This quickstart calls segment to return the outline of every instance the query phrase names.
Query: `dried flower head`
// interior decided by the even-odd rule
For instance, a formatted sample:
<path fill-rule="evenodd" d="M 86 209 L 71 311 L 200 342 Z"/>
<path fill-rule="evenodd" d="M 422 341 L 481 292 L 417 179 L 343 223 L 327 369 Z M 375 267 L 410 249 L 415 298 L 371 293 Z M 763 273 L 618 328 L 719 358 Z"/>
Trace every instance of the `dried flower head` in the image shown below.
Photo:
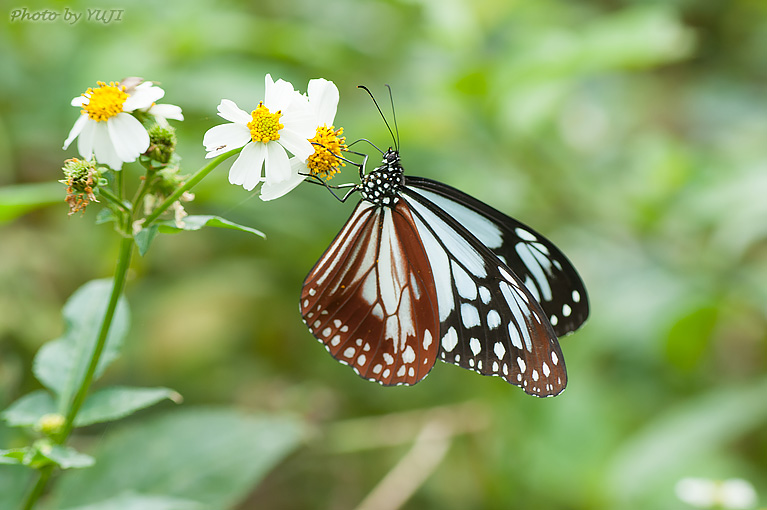
<path fill-rule="evenodd" d="M 93 192 L 97 187 L 101 174 L 96 165 L 94 160 L 88 161 L 81 160 L 77 158 L 65 160 L 65 164 L 62 168 L 64 173 L 65 179 L 59 181 L 67 186 L 67 195 L 65 200 L 69 205 L 69 214 L 70 216 L 76 212 L 84 210 L 90 202 L 98 202 Z"/>

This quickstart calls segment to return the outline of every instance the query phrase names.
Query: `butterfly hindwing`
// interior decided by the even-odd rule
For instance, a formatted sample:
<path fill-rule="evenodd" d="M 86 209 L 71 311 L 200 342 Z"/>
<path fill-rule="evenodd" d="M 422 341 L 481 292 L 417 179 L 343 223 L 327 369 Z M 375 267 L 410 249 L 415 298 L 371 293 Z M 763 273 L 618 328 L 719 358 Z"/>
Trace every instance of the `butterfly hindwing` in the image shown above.
<path fill-rule="evenodd" d="M 301 310 L 304 321 L 314 335 L 338 361 L 351 366 L 361 376 L 385 385 L 414 384 L 426 376 L 437 360 L 439 324 L 435 285 L 428 259 L 408 208 L 402 200 L 393 207 L 376 206 L 366 201 L 360 201 L 345 226 L 306 278 L 302 289 Z"/>
<path fill-rule="evenodd" d="M 499 376 L 534 396 L 552 396 L 560 393 L 567 384 L 566 370 L 556 334 L 540 305 L 527 287 L 489 248 L 437 204 L 433 203 L 422 194 L 406 189 L 403 194 L 410 208 L 432 268 L 436 288 L 440 322 L 439 353 L 440 359 L 483 374 Z"/>
<path fill-rule="evenodd" d="M 566 256 L 551 242 L 529 227 L 463 192 L 442 183 L 424 178 L 406 176 L 406 186 L 431 202 L 451 216 L 473 234 L 484 245 L 499 257 L 525 285 L 543 309 L 557 336 L 562 336 L 579 328 L 588 317 L 589 309 L 587 294 L 582 280 Z"/>

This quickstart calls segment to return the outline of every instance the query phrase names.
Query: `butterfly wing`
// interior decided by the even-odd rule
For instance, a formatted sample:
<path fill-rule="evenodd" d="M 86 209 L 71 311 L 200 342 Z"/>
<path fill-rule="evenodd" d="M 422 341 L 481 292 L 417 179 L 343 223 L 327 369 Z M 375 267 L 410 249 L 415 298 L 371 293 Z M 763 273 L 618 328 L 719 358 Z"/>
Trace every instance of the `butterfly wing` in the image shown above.
<path fill-rule="evenodd" d="M 375 206 L 368 201 L 360 201 L 344 227 L 308 275 L 303 285 L 301 299 L 301 314 L 311 332 L 339 362 L 350 365 L 360 376 L 387 385 L 414 384 L 424 378 L 434 365 L 438 350 L 437 336 L 440 329 L 435 285 L 428 259 L 409 210 L 404 201 L 400 200 L 392 207 Z"/>
<path fill-rule="evenodd" d="M 479 237 L 474 235 L 443 209 L 442 203 L 432 202 L 421 189 L 414 190 L 408 186 L 403 193 L 432 267 L 436 289 L 440 324 L 439 355 L 442 360 L 483 374 L 503 377 L 510 383 L 521 387 L 529 394 L 542 397 L 557 395 L 565 388 L 567 381 L 566 369 L 557 336 L 544 311 L 531 292 Z"/>
<path fill-rule="evenodd" d="M 442 183 L 424 178 L 406 176 L 406 186 L 444 211 L 473 234 L 483 244 L 489 248 L 518 276 L 542 307 L 557 336 L 562 336 L 579 328 L 589 316 L 589 304 L 584 284 L 574 267 L 567 258 L 555 245 L 531 228 L 463 192 Z"/>

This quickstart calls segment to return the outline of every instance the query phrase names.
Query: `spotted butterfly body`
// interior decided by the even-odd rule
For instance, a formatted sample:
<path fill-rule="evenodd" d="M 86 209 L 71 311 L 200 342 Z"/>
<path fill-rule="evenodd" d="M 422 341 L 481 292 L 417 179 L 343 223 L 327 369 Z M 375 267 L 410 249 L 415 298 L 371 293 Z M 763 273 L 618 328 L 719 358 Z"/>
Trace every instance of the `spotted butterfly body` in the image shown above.
<path fill-rule="evenodd" d="M 349 365 L 362 377 L 386 385 L 415 384 L 425 377 L 438 359 L 487 375 L 499 376 L 534 396 L 558 395 L 567 384 L 565 364 L 557 338 L 577 329 L 588 317 L 587 295 L 580 277 L 566 257 L 554 245 L 532 229 L 485 204 L 445 184 L 423 178 L 405 176 L 397 149 L 385 151 L 382 164 L 362 178 L 362 182 L 353 189 L 362 195 L 349 220 L 308 275 L 302 288 L 301 313 L 311 332 L 339 362 Z"/>

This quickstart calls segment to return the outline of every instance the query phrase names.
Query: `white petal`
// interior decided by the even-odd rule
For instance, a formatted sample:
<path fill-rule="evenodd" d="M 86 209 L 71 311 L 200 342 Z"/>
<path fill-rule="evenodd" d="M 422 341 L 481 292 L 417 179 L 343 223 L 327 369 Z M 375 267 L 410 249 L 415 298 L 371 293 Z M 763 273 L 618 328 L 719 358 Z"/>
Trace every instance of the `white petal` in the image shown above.
<path fill-rule="evenodd" d="M 279 142 L 283 147 L 289 151 L 295 156 L 304 161 L 315 152 L 315 148 L 308 140 L 309 137 L 302 136 L 290 130 L 287 127 L 280 131 L 280 137 Z"/>
<path fill-rule="evenodd" d="M 117 153 L 109 134 L 107 122 L 94 122 L 95 126 L 93 137 L 93 149 L 96 159 L 99 163 L 107 165 L 116 170 L 120 170 L 124 161 Z"/>
<path fill-rule="evenodd" d="M 106 121 L 108 132 L 113 144 L 116 154 L 125 162 L 132 162 L 148 149 L 150 143 L 150 139 L 146 130 L 141 123 L 136 118 L 129 114 L 124 112 L 113 117 Z"/>
<path fill-rule="evenodd" d="M 263 143 L 250 143 L 245 146 L 232 166 L 229 173 L 229 179 L 230 183 L 243 186 L 248 191 L 252 190 L 263 178 L 262 170 L 266 153 L 266 149 Z"/>
<path fill-rule="evenodd" d="M 295 102 L 288 110 L 284 111 L 279 121 L 284 125 L 284 129 L 293 131 L 302 138 L 310 139 L 316 135 L 316 129 L 319 125 L 316 120 L 316 117 L 306 101 L 305 105 L 297 105 Z"/>
<path fill-rule="evenodd" d="M 304 97 L 304 96 L 295 90 L 292 84 L 281 79 L 273 83 L 271 76 L 267 73 L 265 81 L 265 88 L 264 105 L 273 113 L 280 110 L 284 115 L 294 101 Z"/>
<path fill-rule="evenodd" d="M 265 161 L 266 171 L 266 182 L 273 184 L 279 183 L 287 180 L 290 176 L 290 165 L 287 154 L 282 146 L 277 143 L 271 142 L 266 144 L 267 153 Z"/>
<path fill-rule="evenodd" d="M 73 126 L 62 148 L 66 150 L 74 139 L 80 134 L 86 123 L 89 119 L 88 115 L 81 114 Z"/>
<path fill-rule="evenodd" d="M 252 116 L 248 113 L 238 107 L 233 101 L 226 99 L 222 99 L 221 103 L 218 106 L 218 115 L 227 120 L 238 124 L 245 125 L 252 121 Z"/>
<path fill-rule="evenodd" d="M 317 126 L 327 125 L 329 127 L 333 124 L 336 113 L 339 100 L 339 91 L 333 82 L 323 79 L 314 79 L 309 82 L 307 91 L 310 103 L 317 117 Z"/>
<path fill-rule="evenodd" d="M 86 121 L 78 137 L 78 151 L 83 158 L 87 160 L 91 159 L 93 155 L 94 138 L 98 122 L 90 119 L 85 114 Z"/>
<path fill-rule="evenodd" d="M 89 99 L 81 95 L 72 99 L 71 104 L 73 106 L 81 107 L 89 101 Z"/>
<path fill-rule="evenodd" d="M 155 102 L 164 96 L 164 90 L 156 86 L 145 86 L 143 83 L 134 89 L 134 91 L 126 100 L 123 105 L 123 110 L 129 112 L 138 109 L 143 109 L 148 108 Z M 152 82 L 144 82 L 148 84 Z"/>
<path fill-rule="evenodd" d="M 249 130 L 241 124 L 229 123 L 216 126 L 210 129 L 204 134 L 203 143 L 208 153 L 205 158 L 211 158 L 228 151 L 242 146 L 251 141 L 251 135 Z"/>
<path fill-rule="evenodd" d="M 270 201 L 281 197 L 296 188 L 299 184 L 305 180 L 306 176 L 300 173 L 307 173 L 308 169 L 302 160 L 295 157 L 290 159 L 290 166 L 291 174 L 288 179 L 279 183 L 273 183 L 267 182 L 261 187 L 260 198 L 264 201 Z"/>
<path fill-rule="evenodd" d="M 168 104 L 156 104 L 149 108 L 148 113 L 162 118 L 183 121 L 184 119 L 182 112 L 182 110 L 179 106 Z"/>

